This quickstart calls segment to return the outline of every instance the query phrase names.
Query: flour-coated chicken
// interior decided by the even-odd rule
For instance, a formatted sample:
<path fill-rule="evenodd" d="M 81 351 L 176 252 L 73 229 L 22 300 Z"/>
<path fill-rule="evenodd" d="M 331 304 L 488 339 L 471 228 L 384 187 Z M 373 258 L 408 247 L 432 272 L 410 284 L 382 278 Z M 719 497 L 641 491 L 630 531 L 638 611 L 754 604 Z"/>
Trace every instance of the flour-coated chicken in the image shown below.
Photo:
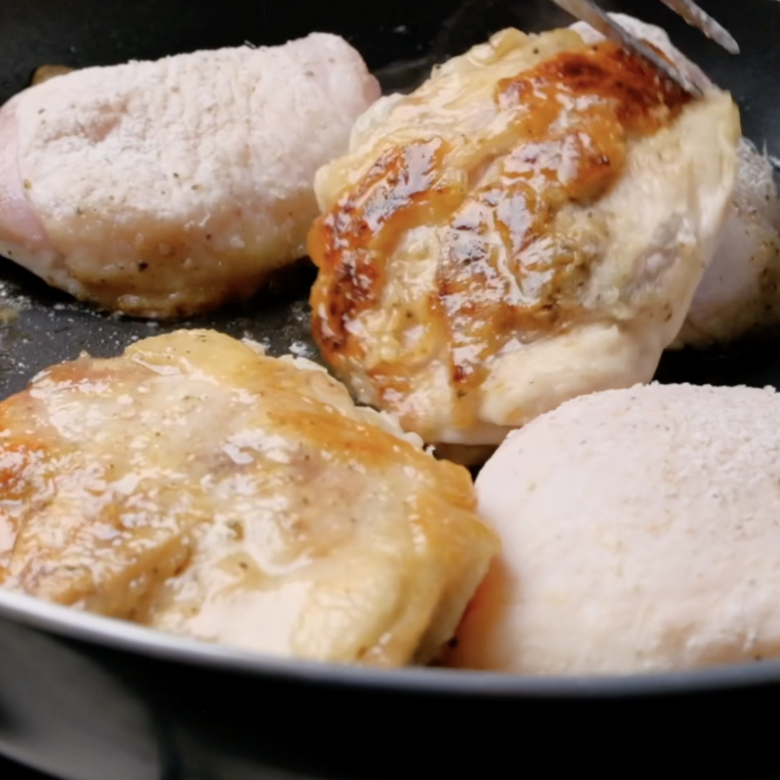
<path fill-rule="evenodd" d="M 701 347 L 732 342 L 743 336 L 760 333 L 762 328 L 780 323 L 780 208 L 772 163 L 747 139 L 742 137 L 739 147 L 739 161 L 731 211 L 717 249 L 695 294 L 689 312 L 675 346 L 689 345 Z M 664 30 L 623 14 L 610 14 L 625 28 L 638 37 L 649 41 L 662 51 L 683 71 L 696 72 L 698 83 L 708 83 L 709 79 L 673 45 Z M 588 42 L 599 42 L 603 37 L 586 24 L 579 22 L 572 26 Z"/>
<path fill-rule="evenodd" d="M 780 324 L 780 208 L 772 163 L 748 139 L 742 138 L 739 148 L 739 164 L 731 212 L 717 250 L 696 292 L 676 345 L 703 347 L 729 344 L 744 336 L 759 336 Z"/>
<path fill-rule="evenodd" d="M 191 636 L 282 656 L 387 666 L 431 659 L 452 633 L 499 543 L 477 518 L 471 478 L 465 469 L 437 460 L 373 410 L 356 407 L 343 386 L 309 361 L 267 358 L 250 345 L 210 331 L 180 331 L 132 344 L 120 358 L 82 358 L 41 372 L 26 390 L 0 405 L 0 585 L 46 600 Z"/>
<path fill-rule="evenodd" d="M 0 253 L 77 297 L 132 315 L 162 318 L 189 315 L 256 293 L 271 272 L 305 254 L 305 236 L 318 211 L 312 184 L 317 168 L 345 151 L 353 122 L 379 95 L 378 84 L 354 49 L 338 36 L 316 33 L 281 46 L 255 49 L 248 46 L 172 56 L 155 62 L 139 62 L 81 70 L 38 84 L 15 97 L 0 110 Z"/>
<path fill-rule="evenodd" d="M 780 396 L 772 389 L 654 385 L 580 396 L 510 435 L 479 474 L 476 484 L 481 517 L 501 536 L 503 547 L 459 628 L 457 647 L 447 660 L 455 666 L 530 674 L 611 674 L 676 670 L 780 657 L 780 421 Z"/>
<path fill-rule="evenodd" d="M 692 297 L 723 229 L 734 184 L 740 124 L 737 109 L 728 93 L 713 90 L 696 102 L 662 79 L 644 61 L 610 43 L 588 46 L 570 29 L 530 36 L 510 28 L 441 67 L 413 95 L 384 97 L 356 122 L 348 154 L 318 171 L 315 188 L 323 212 L 308 237 L 310 254 L 320 270 L 311 297 L 314 334 L 326 359 L 362 400 L 397 414 L 403 426 L 430 442 L 457 445 L 496 445 L 512 429 L 578 394 L 650 380 L 663 350 L 679 332 Z"/>

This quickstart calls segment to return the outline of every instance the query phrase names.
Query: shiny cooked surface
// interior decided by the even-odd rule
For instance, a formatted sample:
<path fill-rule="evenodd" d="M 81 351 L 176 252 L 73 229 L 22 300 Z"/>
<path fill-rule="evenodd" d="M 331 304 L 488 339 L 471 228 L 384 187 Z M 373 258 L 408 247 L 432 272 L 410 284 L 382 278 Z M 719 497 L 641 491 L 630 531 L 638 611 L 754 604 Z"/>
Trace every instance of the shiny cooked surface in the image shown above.
<path fill-rule="evenodd" d="M 532 37 L 508 29 L 486 44 L 445 64 L 412 96 L 386 98 L 361 118 L 353 132 L 350 154 L 318 171 L 316 187 L 323 213 L 309 235 L 309 251 L 320 272 L 311 296 L 314 334 L 325 357 L 365 401 L 397 413 L 405 426 L 431 441 L 496 444 L 506 431 L 575 394 L 650 378 L 663 348 L 676 334 L 726 211 L 733 180 L 739 123 L 731 98 L 717 91 L 697 103 L 635 56 L 610 43 L 586 46 L 576 33 L 564 29 Z M 568 388 L 559 389 L 560 357 L 526 358 L 532 345 L 582 335 L 579 352 L 601 368 L 577 380 L 577 365 L 566 367 Z M 633 228 L 627 209 L 636 207 L 641 192 L 644 225 Z M 522 352 L 521 362 L 490 388 L 500 363 L 509 364 Z M 633 202 L 618 193 L 622 186 L 634 189 Z M 699 150 L 688 147 L 695 129 Z"/>
<path fill-rule="evenodd" d="M 181 331 L 132 344 L 121 357 L 105 360 L 83 357 L 39 373 L 27 390 L 0 404 L 0 581 L 3 586 L 61 604 L 196 637 L 286 656 L 388 666 L 432 658 L 449 638 L 498 546 L 497 538 L 477 520 L 471 479 L 465 469 L 436 460 L 374 411 L 355 407 L 343 386 L 310 362 L 264 357 L 258 347 L 209 331 Z"/>

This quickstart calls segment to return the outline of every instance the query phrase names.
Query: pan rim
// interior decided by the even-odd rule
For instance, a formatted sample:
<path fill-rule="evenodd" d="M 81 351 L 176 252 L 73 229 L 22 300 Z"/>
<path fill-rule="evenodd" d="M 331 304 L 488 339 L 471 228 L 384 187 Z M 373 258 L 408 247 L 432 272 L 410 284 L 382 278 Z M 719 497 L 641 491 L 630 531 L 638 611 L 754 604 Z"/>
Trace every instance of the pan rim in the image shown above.
<path fill-rule="evenodd" d="M 690 670 L 609 676 L 528 675 L 425 667 L 378 669 L 326 662 L 284 658 L 181 636 L 122 620 L 79 611 L 23 594 L 0 590 L 0 618 L 60 638 L 130 653 L 139 657 L 209 668 L 219 672 L 238 673 L 255 677 L 271 677 L 289 682 L 402 694 L 496 698 L 555 699 L 604 699 L 690 695 L 780 684 L 780 658 Z"/>

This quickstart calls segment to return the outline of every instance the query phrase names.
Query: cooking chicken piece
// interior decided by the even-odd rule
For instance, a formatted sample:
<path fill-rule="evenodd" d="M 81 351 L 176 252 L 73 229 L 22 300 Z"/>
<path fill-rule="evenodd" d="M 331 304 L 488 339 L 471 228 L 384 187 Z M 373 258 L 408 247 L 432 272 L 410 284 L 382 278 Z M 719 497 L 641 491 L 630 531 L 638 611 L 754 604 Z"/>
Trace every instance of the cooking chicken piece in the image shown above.
<path fill-rule="evenodd" d="M 593 675 L 678 670 L 780 656 L 778 549 L 780 545 L 780 396 L 772 389 L 653 385 L 593 394 L 572 400 L 509 436 L 481 472 L 476 483 L 480 515 L 502 538 L 503 548 L 466 613 L 447 663 L 457 666 L 531 674 Z"/>
<path fill-rule="evenodd" d="M 264 357 L 260 349 L 210 331 L 183 331 L 138 342 L 114 359 L 80 358 L 39 373 L 28 389 L 0 405 L 0 580 L 5 587 L 83 610 L 131 620 L 186 635 L 283 656 L 389 666 L 430 659 L 450 637 L 498 547 L 497 537 L 478 521 L 469 472 L 421 451 L 419 439 L 405 434 L 373 410 L 356 407 L 343 386 L 310 361 Z"/>
<path fill-rule="evenodd" d="M 744 336 L 759 336 L 780 324 L 780 209 L 772 164 L 749 140 L 742 138 L 739 149 L 739 164 L 731 214 L 717 250 L 695 294 L 683 327 L 674 346 L 688 345 L 698 347 L 729 344 Z"/>
<path fill-rule="evenodd" d="M 747 138 L 740 141 L 737 176 L 731 212 L 718 247 L 696 292 L 681 332 L 672 346 L 679 347 L 687 345 L 700 347 L 716 344 L 726 344 L 748 334 L 758 334 L 763 328 L 780 323 L 780 208 L 772 164 Z M 615 13 L 611 14 L 625 29 L 653 44 L 683 71 L 698 74 L 698 82 L 710 82 L 700 69 L 672 45 L 665 31 L 629 16 Z M 587 25 L 579 22 L 572 26 L 587 42 L 598 43 L 604 37 Z"/>
<path fill-rule="evenodd" d="M 158 318 L 186 316 L 255 294 L 272 271 L 305 255 L 306 234 L 318 212 L 312 181 L 317 168 L 346 150 L 353 121 L 379 96 L 379 87 L 358 53 L 341 38 L 328 34 L 314 34 L 283 46 L 255 49 L 246 46 L 78 71 L 46 81 L 17 95 L 0 110 L 0 252 L 75 297 L 132 315 Z"/>
<path fill-rule="evenodd" d="M 309 251 L 320 271 L 311 296 L 314 333 L 325 357 L 361 400 L 396 414 L 405 429 L 417 432 L 428 442 L 455 445 L 495 445 L 513 428 L 579 394 L 651 380 L 662 351 L 678 333 L 696 287 L 723 228 L 734 184 L 740 124 L 731 96 L 715 90 L 696 101 L 662 78 L 644 61 L 608 42 L 589 47 L 570 29 L 529 36 L 510 28 L 441 67 L 413 95 L 383 98 L 355 123 L 348 155 L 320 169 L 314 184 L 323 214 L 309 233 Z"/>

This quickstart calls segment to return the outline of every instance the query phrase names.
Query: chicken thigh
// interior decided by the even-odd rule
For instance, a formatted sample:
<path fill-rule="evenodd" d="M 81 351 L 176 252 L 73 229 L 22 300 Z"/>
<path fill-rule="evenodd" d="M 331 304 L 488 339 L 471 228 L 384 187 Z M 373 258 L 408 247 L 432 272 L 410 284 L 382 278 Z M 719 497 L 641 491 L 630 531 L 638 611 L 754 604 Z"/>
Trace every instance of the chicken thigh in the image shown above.
<path fill-rule="evenodd" d="M 274 270 L 306 254 L 305 236 L 318 211 L 312 183 L 317 168 L 345 151 L 353 122 L 379 95 L 379 87 L 358 53 L 341 38 L 328 34 L 314 34 L 278 47 L 254 49 L 249 46 L 179 55 L 156 61 L 86 69 L 48 80 L 17 95 L 0 110 L 0 252 L 73 296 L 131 315 L 160 318 L 190 315 L 251 296 Z"/>
<path fill-rule="evenodd" d="M 343 386 L 310 361 L 266 358 L 259 349 L 210 331 L 181 331 L 135 343 L 120 358 L 82 358 L 44 371 L 21 393 L 0 404 L 0 583 L 8 588 L 79 609 L 130 620 L 193 637 L 283 656 L 387 666 L 429 660 L 450 637 L 498 546 L 496 536 L 477 519 L 471 478 L 465 469 L 433 458 L 419 443 L 373 410 L 356 407 Z"/>
<path fill-rule="evenodd" d="M 717 249 L 694 296 L 685 323 L 673 346 L 678 347 L 686 345 L 701 347 L 717 344 L 725 345 L 743 336 L 759 333 L 764 327 L 780 324 L 780 208 L 772 163 L 747 139 L 741 138 L 736 183 L 730 214 Z M 696 73 L 699 84 L 710 81 L 699 68 L 674 47 L 664 30 L 626 15 L 611 14 L 619 24 L 636 36 L 650 42 L 667 55 L 683 71 Z M 595 43 L 603 40 L 603 36 L 588 25 L 579 22 L 572 26 L 586 41 Z"/>
<path fill-rule="evenodd" d="M 428 442 L 456 445 L 496 445 L 511 430 L 577 394 L 651 380 L 663 350 L 678 333 L 695 291 L 722 231 L 733 191 L 740 126 L 738 112 L 729 94 L 714 90 L 696 101 L 662 78 L 643 60 L 609 42 L 587 47 L 577 33 L 567 29 L 529 36 L 511 28 L 442 66 L 412 95 L 383 98 L 355 123 L 348 154 L 319 170 L 314 186 L 323 212 L 310 233 L 308 250 L 320 270 L 311 295 L 313 330 L 324 356 L 362 401 L 397 414 L 404 428 L 418 433 Z"/>
<path fill-rule="evenodd" d="M 580 396 L 509 435 L 479 475 L 476 485 L 481 516 L 502 538 L 503 547 L 460 626 L 448 663 L 461 667 L 529 674 L 611 675 L 688 669 L 780 657 L 780 563 L 780 396 L 773 389 L 652 385 Z"/>

